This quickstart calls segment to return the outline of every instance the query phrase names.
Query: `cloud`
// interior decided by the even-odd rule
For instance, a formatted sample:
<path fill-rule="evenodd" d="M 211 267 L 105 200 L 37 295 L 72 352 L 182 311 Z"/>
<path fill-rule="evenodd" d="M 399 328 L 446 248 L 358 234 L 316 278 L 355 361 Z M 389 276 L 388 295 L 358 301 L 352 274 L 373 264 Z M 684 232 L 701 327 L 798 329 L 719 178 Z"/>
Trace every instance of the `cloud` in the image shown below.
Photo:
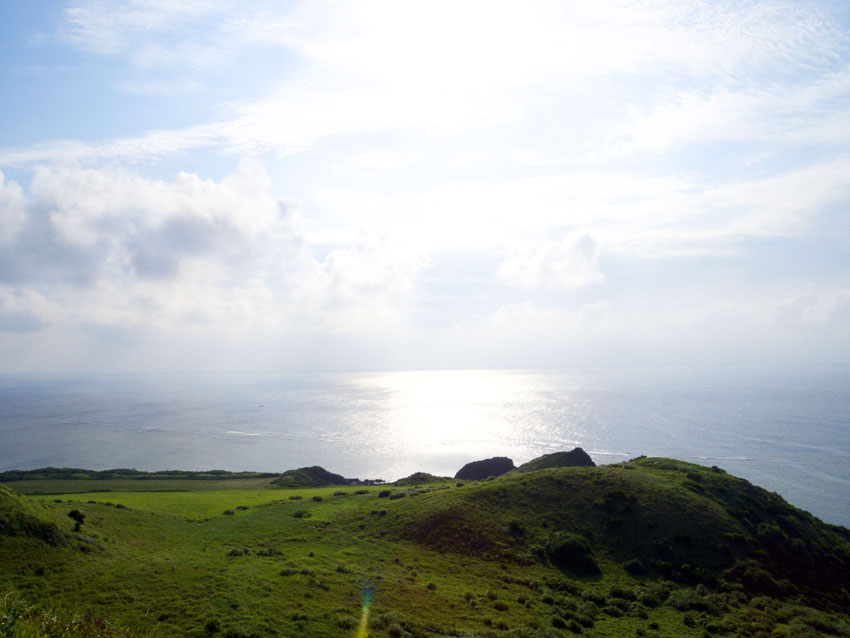
<path fill-rule="evenodd" d="M 217 182 L 181 172 L 170 182 L 154 180 L 117 168 L 92 169 L 71 165 L 37 167 L 28 198 L 14 182 L 4 185 L 8 211 L 3 220 L 17 220 L 14 231 L 0 248 L 0 327 L 11 330 L 47 328 L 54 325 L 130 331 L 129 335 L 151 330 L 167 333 L 195 330 L 232 334 L 280 334 L 289 331 L 363 333 L 381 332 L 403 320 L 405 306 L 414 291 L 416 275 L 428 264 L 425 259 L 384 239 L 337 246 L 320 261 L 302 231 L 297 208 L 272 196 L 270 179 L 260 163 L 244 159 L 236 171 Z"/>
<path fill-rule="evenodd" d="M 847 140 L 847 126 L 839 125 L 843 120 L 834 111 L 833 106 L 850 98 L 850 67 L 845 67 L 806 82 L 772 83 L 735 82 L 709 88 L 676 90 L 672 95 L 659 95 L 648 111 L 634 113 L 623 128 L 620 140 L 611 142 L 607 152 L 627 154 L 636 153 L 665 153 L 687 144 L 754 141 L 765 142 L 839 144 Z M 817 134 L 826 127 L 831 135 Z"/>
<path fill-rule="evenodd" d="M 37 330 L 56 318 L 58 310 L 39 293 L 29 289 L 12 288 L 8 289 L 0 287 L 0 332 L 27 332 Z"/>
<path fill-rule="evenodd" d="M 598 268 L 598 247 L 592 236 L 582 231 L 573 231 L 557 241 L 513 251 L 499 266 L 498 275 L 507 282 L 524 287 L 557 288 L 578 288 L 604 281 L 604 277 Z"/>
<path fill-rule="evenodd" d="M 311 273 L 300 281 L 292 297 L 304 315 L 313 321 L 320 320 L 323 328 L 335 333 L 369 332 L 376 325 L 383 326 L 383 330 L 400 328 L 404 308 L 415 288 L 415 277 L 429 265 L 429 260 L 413 251 L 391 243 L 384 238 L 364 238 L 353 246 L 332 250 L 323 261 L 317 263 Z"/>
<path fill-rule="evenodd" d="M 269 150 L 281 156 L 305 151 L 321 139 L 348 134 L 400 130 L 439 133 L 467 132 L 524 120 L 554 99 L 566 105 L 565 122 L 570 120 L 571 103 L 591 86 L 618 104 L 624 75 L 651 89 L 645 103 L 624 102 L 628 125 L 609 145 L 620 152 L 661 152 L 687 139 L 725 139 L 748 128 L 765 131 L 761 115 L 785 101 L 804 107 L 800 99 L 816 102 L 830 79 L 800 82 L 800 76 L 817 78 L 847 49 L 848 35 L 815 6 L 779 2 L 689 2 L 649 3 L 627 0 L 605 3 L 434 2 L 429 4 L 384 2 L 253 3 L 249 6 L 229 0 L 196 0 L 179 4 L 147 1 L 87 0 L 65 10 L 64 39 L 73 45 L 102 55 L 127 57 L 138 67 L 166 67 L 178 73 L 172 80 L 126 79 L 121 84 L 133 92 L 171 94 L 178 78 L 197 90 L 206 81 L 192 69 L 217 69 L 240 59 L 240 53 L 259 46 L 279 49 L 287 72 L 267 71 L 269 86 L 258 95 L 224 105 L 225 115 L 197 125 L 93 142 L 51 142 L 27 148 L 0 150 L 0 164 L 18 164 L 62 158 L 157 158 L 209 147 L 240 155 Z M 700 86 L 669 92 L 661 88 L 687 76 Z M 793 106 L 782 120 L 768 119 L 774 131 L 795 118 Z M 811 90 L 815 95 L 794 100 Z"/>
<path fill-rule="evenodd" d="M 0 245 L 10 242 L 23 225 L 26 219 L 26 214 L 24 210 L 24 198 L 20 186 L 14 182 L 7 181 L 2 171 L 0 171 Z"/>
<path fill-rule="evenodd" d="M 845 327 L 850 326 L 850 287 L 826 292 L 818 292 L 810 291 L 797 293 L 790 297 L 775 302 L 770 310 L 769 316 L 770 320 L 783 324 L 818 326 L 825 327 L 830 325 Z"/>

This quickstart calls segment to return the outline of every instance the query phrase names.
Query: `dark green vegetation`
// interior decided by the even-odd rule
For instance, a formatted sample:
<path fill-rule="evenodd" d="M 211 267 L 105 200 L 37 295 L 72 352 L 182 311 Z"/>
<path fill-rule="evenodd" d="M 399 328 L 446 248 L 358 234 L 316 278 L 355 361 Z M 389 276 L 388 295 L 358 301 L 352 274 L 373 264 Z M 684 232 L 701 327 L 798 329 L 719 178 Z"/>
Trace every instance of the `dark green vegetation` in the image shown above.
<path fill-rule="evenodd" d="M 364 588 L 373 589 L 369 635 L 377 637 L 443 636 L 537 638 L 564 636 L 850 636 L 850 530 L 825 524 L 785 503 L 781 498 L 718 470 L 665 459 L 642 458 L 618 465 L 541 469 L 476 482 L 448 480 L 369 488 L 336 487 L 251 491 L 144 492 L 25 497 L 0 487 L 0 593 L 0 636 L 356 636 Z M 85 516 L 80 532 L 74 532 L 74 510 Z M 72 627 L 67 633 L 51 628 L 59 625 Z"/>
<path fill-rule="evenodd" d="M 312 466 L 286 471 L 278 478 L 272 481 L 269 485 L 273 487 L 291 488 L 316 487 L 335 485 L 347 485 L 347 481 L 343 476 L 332 473 L 319 466 Z"/>
<path fill-rule="evenodd" d="M 569 452 L 563 451 L 544 455 L 534 459 L 518 467 L 517 471 L 523 472 L 558 467 L 575 467 L 580 466 L 593 467 L 595 464 L 589 455 L 583 450 L 578 447 Z"/>

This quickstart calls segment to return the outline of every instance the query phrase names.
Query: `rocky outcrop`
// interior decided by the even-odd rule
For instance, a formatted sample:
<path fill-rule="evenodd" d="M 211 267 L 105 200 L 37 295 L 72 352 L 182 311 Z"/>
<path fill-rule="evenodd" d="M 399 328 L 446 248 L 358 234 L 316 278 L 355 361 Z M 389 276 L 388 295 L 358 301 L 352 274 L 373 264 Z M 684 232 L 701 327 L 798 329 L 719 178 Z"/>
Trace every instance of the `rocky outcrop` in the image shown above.
<path fill-rule="evenodd" d="M 544 455 L 536 458 L 520 466 L 517 471 L 523 472 L 556 467 L 571 467 L 580 466 L 593 467 L 596 465 L 589 455 L 581 448 L 577 447 L 570 451 L 562 451 Z"/>
<path fill-rule="evenodd" d="M 473 480 L 479 480 L 494 476 L 500 476 L 515 468 L 513 462 L 510 458 L 504 457 L 494 457 L 492 458 L 468 463 L 459 470 L 455 476 L 456 479 Z"/>

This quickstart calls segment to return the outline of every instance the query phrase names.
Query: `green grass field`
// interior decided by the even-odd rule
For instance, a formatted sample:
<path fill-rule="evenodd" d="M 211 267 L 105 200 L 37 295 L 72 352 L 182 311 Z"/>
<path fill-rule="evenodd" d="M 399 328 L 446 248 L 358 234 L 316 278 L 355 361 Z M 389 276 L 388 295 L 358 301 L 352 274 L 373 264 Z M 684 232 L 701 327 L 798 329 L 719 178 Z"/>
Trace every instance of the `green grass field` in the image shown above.
<path fill-rule="evenodd" d="M 294 489 L 196 489 L 189 491 L 68 492 L 26 497 L 0 488 L 0 602 L 0 636 L 213 636 L 420 637 L 427 636 L 546 638 L 557 636 L 850 636 L 850 532 L 820 522 L 746 482 L 709 469 L 668 460 L 644 459 L 617 466 L 548 469 L 477 482 L 442 481 L 417 486 L 333 487 Z M 371 593 L 367 633 L 359 633 L 366 592 Z M 73 509 L 86 515 L 78 532 L 67 514 Z M 192 481 L 195 488 L 207 488 L 206 482 Z"/>
<path fill-rule="evenodd" d="M 92 492 L 140 492 L 189 491 L 196 492 L 210 490 L 214 491 L 231 490 L 262 490 L 274 479 L 268 478 L 249 478 L 247 479 L 201 480 L 183 479 L 151 479 L 147 480 L 131 479 L 110 479 L 102 480 L 80 479 L 34 479 L 8 482 L 3 484 L 21 493 L 43 495 L 66 494 L 78 494 Z"/>

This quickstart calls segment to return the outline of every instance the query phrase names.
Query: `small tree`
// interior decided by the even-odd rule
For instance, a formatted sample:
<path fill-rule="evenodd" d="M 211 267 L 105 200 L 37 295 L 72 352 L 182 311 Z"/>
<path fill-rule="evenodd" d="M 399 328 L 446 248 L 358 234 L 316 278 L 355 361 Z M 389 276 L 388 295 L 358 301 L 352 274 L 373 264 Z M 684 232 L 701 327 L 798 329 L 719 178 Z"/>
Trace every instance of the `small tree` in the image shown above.
<path fill-rule="evenodd" d="M 80 528 L 83 523 L 85 518 L 85 514 L 76 509 L 70 511 L 67 515 L 75 521 L 74 532 L 79 532 Z"/>

